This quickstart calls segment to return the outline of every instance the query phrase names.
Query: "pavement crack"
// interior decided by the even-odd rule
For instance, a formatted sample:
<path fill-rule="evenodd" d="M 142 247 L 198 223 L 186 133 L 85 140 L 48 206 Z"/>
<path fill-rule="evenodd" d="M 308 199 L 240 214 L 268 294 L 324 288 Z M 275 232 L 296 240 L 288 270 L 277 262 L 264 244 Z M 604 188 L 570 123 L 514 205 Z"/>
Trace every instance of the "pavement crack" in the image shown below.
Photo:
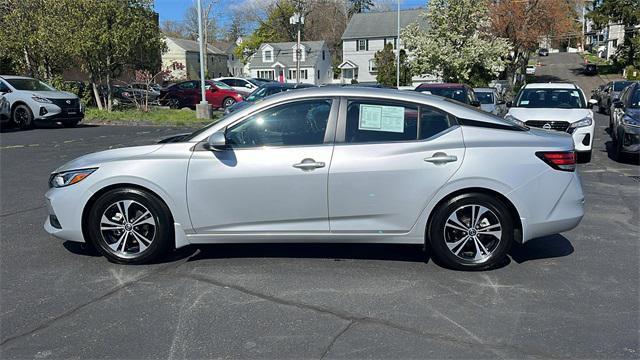
<path fill-rule="evenodd" d="M 337 340 L 353 326 L 356 322 L 354 321 L 350 321 L 343 329 L 334 336 L 328 345 L 323 352 L 320 358 L 321 360 L 324 359 L 331 349 Z"/>
<path fill-rule="evenodd" d="M 187 261 L 188 257 L 175 263 L 162 267 L 155 271 L 151 271 L 115 287 L 98 297 L 88 301 L 47 320 L 28 331 L 5 338 L 0 342 L 0 346 L 4 346 L 20 339 L 34 334 L 50 326 L 59 321 L 70 317 L 85 308 L 93 304 L 108 298 L 122 290 L 140 281 L 168 270 L 178 267 Z"/>
<path fill-rule="evenodd" d="M 537 352 L 526 351 L 513 345 L 488 343 L 473 336 L 469 339 L 445 334 L 425 331 L 400 324 L 387 320 L 366 316 L 362 316 L 317 305 L 289 300 L 272 295 L 267 294 L 239 285 L 232 284 L 221 281 L 202 275 L 189 273 L 175 274 L 175 275 L 190 279 L 207 283 L 218 287 L 232 289 L 236 291 L 281 305 L 294 307 L 303 310 L 309 310 L 320 313 L 332 315 L 340 319 L 345 320 L 351 323 L 368 323 L 388 327 L 400 331 L 437 341 L 447 342 L 458 346 L 463 345 L 467 345 L 471 347 L 480 347 L 492 353 L 498 358 L 502 356 L 497 350 L 510 350 L 515 351 L 524 356 L 527 355 L 545 357 L 551 357 L 550 355 Z"/>

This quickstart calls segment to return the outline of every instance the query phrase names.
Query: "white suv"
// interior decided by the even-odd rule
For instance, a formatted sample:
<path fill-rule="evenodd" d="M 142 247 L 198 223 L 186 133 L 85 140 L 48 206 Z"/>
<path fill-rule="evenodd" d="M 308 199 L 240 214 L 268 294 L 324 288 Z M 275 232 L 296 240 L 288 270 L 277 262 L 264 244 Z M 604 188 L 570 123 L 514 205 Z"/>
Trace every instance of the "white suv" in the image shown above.
<path fill-rule="evenodd" d="M 524 124 L 531 127 L 536 127 L 548 130 L 566 132 L 572 135 L 578 157 L 581 162 L 589 162 L 591 158 L 594 128 L 593 112 L 590 110 L 583 91 L 573 83 L 532 83 L 524 86 L 517 95 L 514 102 L 507 105 L 510 107 L 505 119 Z"/>
<path fill-rule="evenodd" d="M 54 122 L 60 122 L 67 127 L 73 127 L 84 118 L 84 110 L 78 97 L 72 93 L 60 91 L 36 79 L 18 76 L 0 76 L 0 94 L 9 102 L 10 110 L 10 115 L 13 122 L 23 128 L 29 128 L 33 126 L 34 120 L 42 120 Z"/>

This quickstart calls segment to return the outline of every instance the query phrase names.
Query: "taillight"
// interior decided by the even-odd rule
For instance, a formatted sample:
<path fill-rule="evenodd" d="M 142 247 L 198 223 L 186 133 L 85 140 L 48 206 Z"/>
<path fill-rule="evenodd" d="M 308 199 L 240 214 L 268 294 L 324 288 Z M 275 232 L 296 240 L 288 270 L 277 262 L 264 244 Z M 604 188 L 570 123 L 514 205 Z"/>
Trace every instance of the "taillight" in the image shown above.
<path fill-rule="evenodd" d="M 537 156 L 553 168 L 557 170 L 573 172 L 576 168 L 576 156 L 574 151 L 566 151 L 562 152 L 536 152 L 536 156 Z"/>

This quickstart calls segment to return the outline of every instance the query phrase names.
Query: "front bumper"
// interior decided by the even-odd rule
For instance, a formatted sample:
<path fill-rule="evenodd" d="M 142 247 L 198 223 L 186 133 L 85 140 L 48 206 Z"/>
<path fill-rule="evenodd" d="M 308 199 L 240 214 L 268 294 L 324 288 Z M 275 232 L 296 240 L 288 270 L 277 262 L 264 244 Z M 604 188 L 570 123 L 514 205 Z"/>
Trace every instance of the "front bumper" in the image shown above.
<path fill-rule="evenodd" d="M 640 127 L 626 125 L 622 125 L 619 133 L 620 138 L 618 139 L 622 144 L 622 151 L 626 153 L 630 153 L 634 154 L 640 153 Z"/>
<path fill-rule="evenodd" d="M 587 152 L 592 150 L 593 141 L 594 137 L 595 129 L 595 121 L 593 121 L 591 125 L 584 127 L 576 128 L 571 132 L 570 132 L 574 141 L 575 150 L 579 152 Z"/>
<path fill-rule="evenodd" d="M 68 188 L 51 188 L 45 195 L 46 205 L 49 215 L 46 220 L 44 226 L 45 231 L 54 236 L 62 239 L 77 242 L 85 242 L 82 231 L 82 217 L 83 207 L 78 204 L 85 204 L 86 200 L 82 197 L 83 191 L 72 191 Z"/>
<path fill-rule="evenodd" d="M 54 121 L 77 120 L 81 120 L 84 118 L 84 114 L 83 109 L 79 107 L 63 108 L 55 104 L 42 103 L 38 103 L 37 108 L 31 110 L 33 111 L 35 120 L 44 121 Z"/>

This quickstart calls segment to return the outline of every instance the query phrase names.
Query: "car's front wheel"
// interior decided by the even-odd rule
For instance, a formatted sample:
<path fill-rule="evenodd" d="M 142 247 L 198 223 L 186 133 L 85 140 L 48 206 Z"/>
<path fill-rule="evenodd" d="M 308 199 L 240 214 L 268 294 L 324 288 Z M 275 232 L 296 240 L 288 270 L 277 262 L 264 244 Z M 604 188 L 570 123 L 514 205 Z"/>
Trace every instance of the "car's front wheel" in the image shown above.
<path fill-rule="evenodd" d="M 236 101 L 235 99 L 228 97 L 230 98 L 225 98 L 222 105 L 223 108 L 227 108 L 227 107 L 231 106 L 236 103 Z"/>
<path fill-rule="evenodd" d="M 170 212 L 164 202 L 154 195 L 145 191 L 134 188 L 111 189 L 99 197 L 94 203 L 89 212 L 87 220 L 87 228 L 90 240 L 99 251 L 112 262 L 127 264 L 134 264 L 147 263 L 159 259 L 170 249 L 174 237 L 173 224 Z"/>
<path fill-rule="evenodd" d="M 478 270 L 490 268 L 501 262 L 510 248 L 513 238 L 513 221 L 511 213 L 505 204 L 494 197 L 480 193 L 470 193 L 456 196 L 450 199 L 436 209 L 429 227 L 429 239 L 432 250 L 437 260 L 445 266 L 455 269 L 464 270 Z"/>
<path fill-rule="evenodd" d="M 33 127 L 33 121 L 34 117 L 32 112 L 27 105 L 20 104 L 15 107 L 13 111 L 13 122 L 17 125 L 22 129 L 29 129 Z"/>

